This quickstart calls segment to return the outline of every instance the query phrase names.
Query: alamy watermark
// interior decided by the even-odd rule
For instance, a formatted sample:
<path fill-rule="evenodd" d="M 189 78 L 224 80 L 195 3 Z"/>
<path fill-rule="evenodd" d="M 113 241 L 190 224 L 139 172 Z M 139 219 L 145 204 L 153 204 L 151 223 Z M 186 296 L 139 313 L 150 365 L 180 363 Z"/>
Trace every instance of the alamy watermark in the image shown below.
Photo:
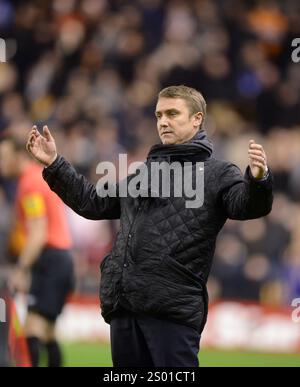
<path fill-rule="evenodd" d="M 6 43 L 4 39 L 0 38 L 0 62 L 6 62 Z"/>
<path fill-rule="evenodd" d="M 292 313 L 292 318 L 293 322 L 298 323 L 300 322 L 300 298 L 296 298 L 295 300 L 294 298 L 291 304 L 292 307 L 295 308 L 293 312 Z"/>
<path fill-rule="evenodd" d="M 300 61 L 300 37 L 293 39 L 293 40 L 291 44 L 292 47 L 296 47 L 295 48 L 292 52 L 291 57 L 293 62 L 295 63 L 299 63 Z"/>
<path fill-rule="evenodd" d="M 194 164 L 190 162 L 179 163 L 179 162 L 153 161 L 149 163 L 132 162 L 128 167 L 127 158 L 127 154 L 119 154 L 119 176 L 124 176 L 134 174 L 128 179 L 124 179 L 120 181 L 118 186 L 111 183 L 117 181 L 117 171 L 115 165 L 111 162 L 99 162 L 95 173 L 105 175 L 99 179 L 96 186 L 98 196 L 103 197 L 130 197 L 134 198 L 141 197 L 161 198 L 178 197 L 185 197 L 185 208 L 198 208 L 202 206 L 204 202 L 204 162 L 198 162 Z"/>
<path fill-rule="evenodd" d="M 5 323 L 6 321 L 6 304 L 4 299 L 0 298 L 0 323 Z"/>

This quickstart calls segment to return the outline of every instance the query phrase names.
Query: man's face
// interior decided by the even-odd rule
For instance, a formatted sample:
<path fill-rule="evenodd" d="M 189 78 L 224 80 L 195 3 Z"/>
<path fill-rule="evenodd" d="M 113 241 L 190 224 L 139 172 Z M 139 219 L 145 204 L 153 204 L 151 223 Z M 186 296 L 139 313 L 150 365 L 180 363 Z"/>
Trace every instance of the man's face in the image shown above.
<path fill-rule="evenodd" d="M 162 97 L 158 99 L 155 113 L 157 120 L 157 127 L 159 136 L 163 144 L 174 145 L 183 143 L 191 139 L 197 132 L 202 121 L 203 114 L 201 112 L 191 115 L 185 100 L 180 98 L 168 98 Z"/>
<path fill-rule="evenodd" d="M 18 162 L 17 157 L 17 153 L 14 148 L 13 144 L 9 140 L 5 140 L 1 142 L 0 143 L 0 173 L 2 176 L 7 178 L 14 177 L 17 175 L 17 166 Z"/>

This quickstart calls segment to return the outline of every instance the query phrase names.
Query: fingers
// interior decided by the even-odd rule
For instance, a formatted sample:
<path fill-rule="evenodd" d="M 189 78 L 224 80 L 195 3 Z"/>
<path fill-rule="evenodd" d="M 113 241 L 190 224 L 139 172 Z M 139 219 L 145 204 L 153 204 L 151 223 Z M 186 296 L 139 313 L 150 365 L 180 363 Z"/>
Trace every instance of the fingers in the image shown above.
<path fill-rule="evenodd" d="M 248 154 L 250 158 L 262 161 L 266 161 L 266 156 L 264 152 L 256 151 L 250 151 L 252 150 L 248 151 Z"/>
<path fill-rule="evenodd" d="M 35 140 L 35 136 L 34 134 L 30 132 L 31 134 L 29 136 L 28 140 L 26 144 L 26 149 L 30 154 L 31 152 L 31 148 L 33 147 Z"/>
<path fill-rule="evenodd" d="M 259 144 L 254 141 L 256 140 L 251 139 L 249 142 L 249 147 L 253 148 L 257 148 L 261 149 L 263 148 L 262 145 Z"/>
<path fill-rule="evenodd" d="M 253 167 L 257 167 L 262 170 L 265 171 L 267 170 L 267 160 L 265 152 L 261 144 L 256 144 L 254 140 L 250 140 L 249 142 L 249 146 L 248 153 L 250 161 L 250 166 Z"/>
<path fill-rule="evenodd" d="M 262 156 L 261 156 L 253 155 L 255 156 L 249 155 L 250 159 L 254 162 L 254 161 L 259 162 L 265 165 L 266 163 L 266 159 Z"/>
<path fill-rule="evenodd" d="M 254 155 L 261 156 L 265 157 L 265 155 L 264 151 L 259 150 L 255 150 L 249 149 L 248 152 L 248 154 Z"/>
<path fill-rule="evenodd" d="M 264 150 L 262 146 L 263 145 L 257 144 L 256 144 L 254 140 L 250 140 L 249 143 L 249 150 L 253 150 L 260 151 L 264 152 Z"/>
<path fill-rule="evenodd" d="M 43 128 L 43 133 L 47 141 L 52 141 L 53 139 L 52 135 L 51 134 L 50 130 L 49 130 L 47 125 L 46 124 Z"/>
<path fill-rule="evenodd" d="M 260 156 L 261 157 L 266 160 L 266 155 L 264 150 L 261 144 L 256 144 L 254 140 L 250 140 L 249 143 L 249 147 L 248 152 L 249 156 L 254 158 L 258 157 L 258 160 Z"/>
<path fill-rule="evenodd" d="M 33 126 L 30 132 L 29 131 L 28 139 L 32 138 L 35 134 L 36 136 L 36 129 L 37 131 L 36 126 Z"/>
<path fill-rule="evenodd" d="M 26 144 L 26 148 L 29 153 L 33 153 L 31 151 L 31 149 L 34 145 L 35 144 L 35 140 L 40 136 L 41 136 L 37 128 L 37 126 L 33 126 L 28 136 L 28 140 Z"/>

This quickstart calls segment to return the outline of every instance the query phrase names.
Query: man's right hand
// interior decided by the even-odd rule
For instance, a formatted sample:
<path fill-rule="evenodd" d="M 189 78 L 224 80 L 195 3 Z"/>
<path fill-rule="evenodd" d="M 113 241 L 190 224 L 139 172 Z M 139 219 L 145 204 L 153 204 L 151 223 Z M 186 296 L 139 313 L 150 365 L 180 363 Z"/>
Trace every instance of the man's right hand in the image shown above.
<path fill-rule="evenodd" d="M 27 151 L 38 161 L 47 167 L 53 163 L 57 157 L 57 153 L 55 141 L 50 132 L 47 126 L 43 126 L 43 135 L 40 134 L 36 126 L 33 126 L 31 131 L 30 131 L 26 147 Z"/>

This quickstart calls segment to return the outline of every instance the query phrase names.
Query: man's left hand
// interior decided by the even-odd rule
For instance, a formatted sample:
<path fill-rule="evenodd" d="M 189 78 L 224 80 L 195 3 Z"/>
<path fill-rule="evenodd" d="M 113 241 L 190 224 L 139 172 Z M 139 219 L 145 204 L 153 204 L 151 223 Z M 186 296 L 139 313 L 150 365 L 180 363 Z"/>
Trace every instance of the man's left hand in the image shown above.
<path fill-rule="evenodd" d="M 268 169 L 267 166 L 267 160 L 265 152 L 262 146 L 262 145 L 255 143 L 255 141 L 250 139 L 249 144 L 248 152 L 249 156 L 249 164 L 251 171 L 252 176 L 256 179 L 259 179 L 263 178 L 266 174 Z"/>

